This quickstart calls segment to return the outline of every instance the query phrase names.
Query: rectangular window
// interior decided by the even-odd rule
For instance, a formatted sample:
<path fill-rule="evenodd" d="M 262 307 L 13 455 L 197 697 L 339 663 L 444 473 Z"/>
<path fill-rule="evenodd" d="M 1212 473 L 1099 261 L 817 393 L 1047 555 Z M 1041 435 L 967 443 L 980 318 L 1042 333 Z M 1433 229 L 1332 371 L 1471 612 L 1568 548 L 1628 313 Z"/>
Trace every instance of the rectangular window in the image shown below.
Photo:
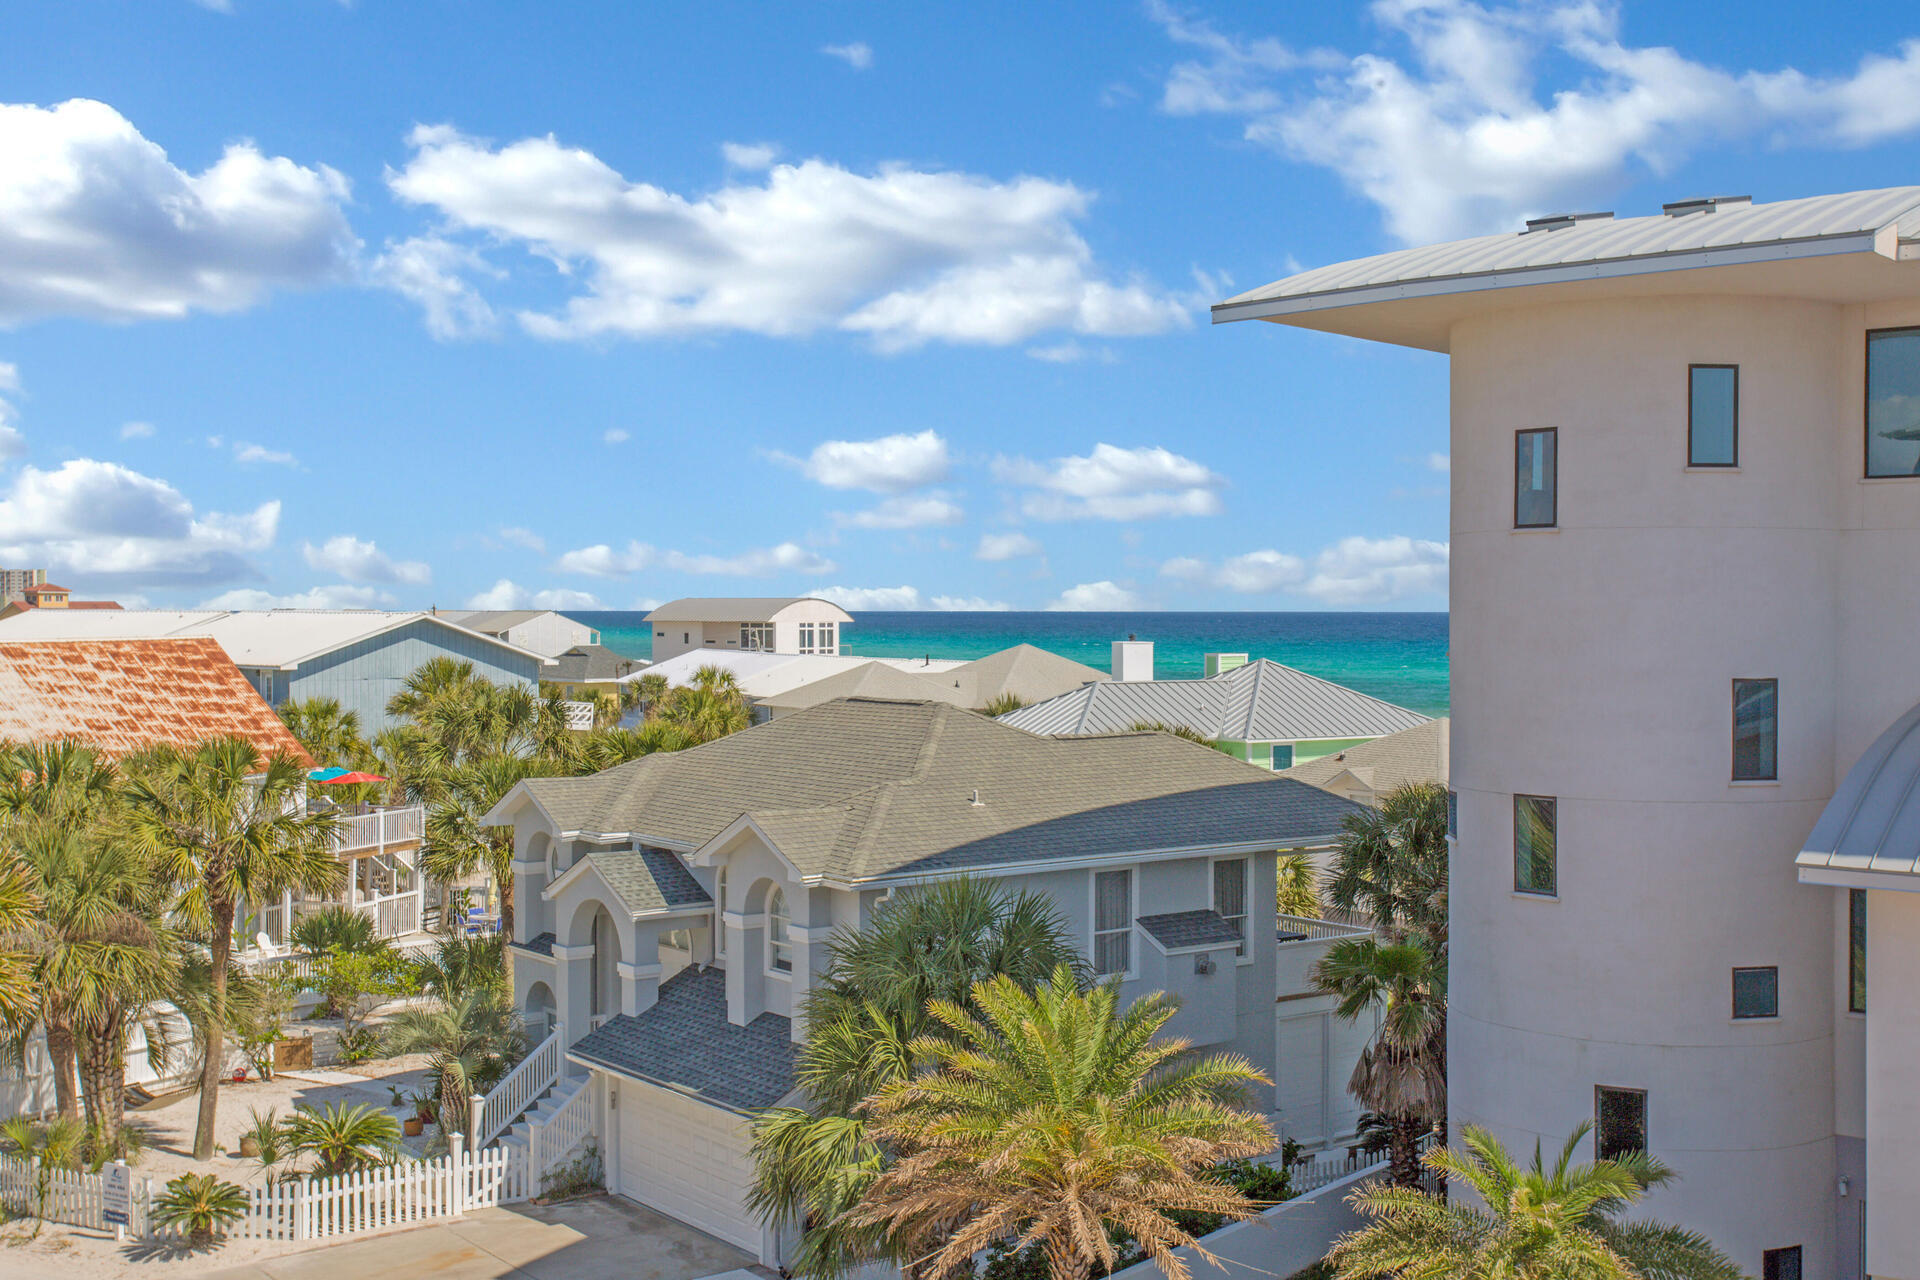
<path fill-rule="evenodd" d="M 1733 735 L 1732 778 L 1736 781 L 1772 781 L 1778 779 L 1777 756 L 1777 679 L 1734 679 L 1733 684 Z"/>
<path fill-rule="evenodd" d="M 835 636 L 836 624 L 831 622 L 818 623 L 818 648 L 821 653 L 831 654 L 836 652 L 836 643 Z"/>
<path fill-rule="evenodd" d="M 1733 1015 L 1734 1019 L 1773 1018 L 1778 1017 L 1778 967 L 1748 967 L 1732 969 L 1732 995 Z"/>
<path fill-rule="evenodd" d="M 815 628 L 813 623 L 800 623 L 799 628 L 799 652 L 806 654 L 815 652 Z"/>
<path fill-rule="evenodd" d="M 1551 896 L 1557 894 L 1556 799 L 1549 797 L 1515 795 L 1514 800 L 1514 828 L 1515 888 L 1518 892 Z"/>
<path fill-rule="evenodd" d="M 740 625 L 740 645 L 743 649 L 759 651 L 772 651 L 774 647 L 774 627 L 770 624 L 744 624 Z"/>
<path fill-rule="evenodd" d="M 1132 870 L 1123 869 L 1096 873 L 1093 878 L 1094 909 L 1093 914 L 1093 957 L 1095 975 L 1100 976 L 1123 974 L 1130 970 L 1130 947 L 1133 923 L 1132 886 Z"/>
<path fill-rule="evenodd" d="M 1867 332 L 1866 338 L 1865 435 L 1865 474 L 1869 477 L 1902 477 L 1920 474 L 1920 327 Z"/>
<path fill-rule="evenodd" d="M 1514 523 L 1516 528 L 1541 528 L 1557 526 L 1557 428 L 1517 431 L 1516 436 L 1516 457 Z"/>
<path fill-rule="evenodd" d="M 1458 798 L 1456 790 L 1448 789 L 1447 794 L 1447 837 L 1458 839 Z"/>
<path fill-rule="evenodd" d="M 1246 944 L 1248 911 L 1247 879 L 1248 864 L 1245 859 L 1226 859 L 1213 862 L 1212 900 L 1214 909 L 1240 934 L 1241 942 L 1236 949 L 1236 956 L 1247 956 Z"/>
<path fill-rule="evenodd" d="M 1647 1148 L 1647 1095 L 1644 1090 L 1598 1086 L 1595 1091 L 1595 1153 L 1597 1159 L 1612 1159 Z"/>
<path fill-rule="evenodd" d="M 1848 979 L 1849 983 L 1848 1008 L 1850 1012 L 1866 1013 L 1867 985 L 1866 965 L 1867 937 L 1867 896 L 1865 890 L 1852 889 L 1848 891 L 1849 939 Z"/>
<path fill-rule="evenodd" d="M 1802 1246 L 1766 1250 L 1763 1254 L 1762 1280 L 1802 1280 Z"/>
<path fill-rule="evenodd" d="M 1272 748 L 1271 767 L 1275 770 L 1282 770 L 1292 767 L 1294 750 L 1293 744 L 1274 744 Z"/>
<path fill-rule="evenodd" d="M 1738 365 L 1690 365 L 1689 375 L 1688 465 L 1698 467 L 1734 467 L 1738 461 Z"/>

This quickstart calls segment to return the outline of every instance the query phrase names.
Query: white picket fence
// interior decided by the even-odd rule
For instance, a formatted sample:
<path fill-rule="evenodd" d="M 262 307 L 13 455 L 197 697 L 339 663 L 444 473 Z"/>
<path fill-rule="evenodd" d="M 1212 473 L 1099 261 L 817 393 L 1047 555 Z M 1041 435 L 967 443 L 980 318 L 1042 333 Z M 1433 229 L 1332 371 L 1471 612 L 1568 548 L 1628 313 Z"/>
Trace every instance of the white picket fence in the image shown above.
<path fill-rule="evenodd" d="M 94 1230 L 111 1231 L 103 1216 L 103 1178 L 98 1174 L 60 1169 L 43 1170 L 37 1158 L 25 1160 L 10 1156 L 0 1156 L 0 1201 L 12 1214 L 38 1216 L 44 1221 L 66 1223 Z M 132 1187 L 129 1233 L 143 1237 L 149 1230 L 146 1210 L 150 1201 L 138 1179 Z"/>

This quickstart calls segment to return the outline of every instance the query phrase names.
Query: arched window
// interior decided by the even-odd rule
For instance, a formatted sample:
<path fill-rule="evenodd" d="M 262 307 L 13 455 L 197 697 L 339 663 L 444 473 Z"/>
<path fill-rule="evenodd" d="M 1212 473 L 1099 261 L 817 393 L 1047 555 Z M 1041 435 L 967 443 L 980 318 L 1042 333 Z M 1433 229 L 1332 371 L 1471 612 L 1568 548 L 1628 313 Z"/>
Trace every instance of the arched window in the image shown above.
<path fill-rule="evenodd" d="M 783 891 L 776 888 L 771 892 L 768 902 L 768 948 L 770 969 L 781 972 L 792 972 L 792 948 L 790 936 L 791 916 Z"/>

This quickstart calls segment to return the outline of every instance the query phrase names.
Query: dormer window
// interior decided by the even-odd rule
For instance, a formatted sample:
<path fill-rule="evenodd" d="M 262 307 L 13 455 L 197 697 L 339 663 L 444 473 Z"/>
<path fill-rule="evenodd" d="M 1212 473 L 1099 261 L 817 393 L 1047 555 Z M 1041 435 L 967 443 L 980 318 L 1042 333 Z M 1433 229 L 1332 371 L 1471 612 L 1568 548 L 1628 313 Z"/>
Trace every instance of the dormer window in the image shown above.
<path fill-rule="evenodd" d="M 769 897 L 767 916 L 768 966 L 774 971 L 788 974 L 792 971 L 791 915 L 783 890 L 774 889 Z"/>

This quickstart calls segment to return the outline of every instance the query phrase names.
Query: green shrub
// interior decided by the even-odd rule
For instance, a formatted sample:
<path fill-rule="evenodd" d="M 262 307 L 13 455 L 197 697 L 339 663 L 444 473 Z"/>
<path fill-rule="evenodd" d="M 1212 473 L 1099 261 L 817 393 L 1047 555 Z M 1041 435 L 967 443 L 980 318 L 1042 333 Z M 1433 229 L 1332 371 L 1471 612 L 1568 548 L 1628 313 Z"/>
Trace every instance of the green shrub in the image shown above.
<path fill-rule="evenodd" d="M 211 1244 L 217 1232 L 247 1214 L 248 1197 L 240 1187 L 210 1175 L 184 1174 L 167 1183 L 165 1192 L 154 1200 L 151 1211 L 154 1221 L 162 1227 L 184 1232 L 191 1247 L 203 1248 Z"/>
<path fill-rule="evenodd" d="M 373 1104 L 328 1104 L 318 1110 L 302 1107 L 281 1123 L 293 1153 L 314 1157 L 314 1174 L 325 1176 L 392 1163 L 400 1150 L 401 1128 L 395 1119 Z"/>
<path fill-rule="evenodd" d="M 290 942 L 296 950 L 315 957 L 371 951 L 387 945 L 375 934 L 375 923 L 372 917 L 340 904 L 329 904 L 297 919 L 290 936 Z"/>

